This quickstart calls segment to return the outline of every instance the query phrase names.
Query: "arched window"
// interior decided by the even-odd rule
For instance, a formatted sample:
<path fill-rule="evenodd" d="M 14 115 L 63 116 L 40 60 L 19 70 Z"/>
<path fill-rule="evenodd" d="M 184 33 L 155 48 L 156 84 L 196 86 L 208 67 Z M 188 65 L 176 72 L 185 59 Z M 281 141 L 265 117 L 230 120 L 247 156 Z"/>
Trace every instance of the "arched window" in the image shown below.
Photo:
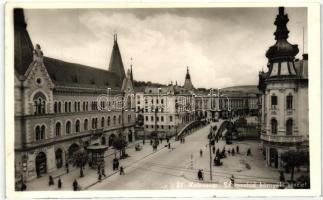
<path fill-rule="evenodd" d="M 40 126 L 37 126 L 35 129 L 35 137 L 36 141 L 39 140 L 40 140 L 41 132 L 40 134 L 41 130 L 40 132 Z"/>
<path fill-rule="evenodd" d="M 79 113 L 81 109 L 80 108 L 80 102 L 78 102 L 78 111 Z"/>
<path fill-rule="evenodd" d="M 61 102 L 58 102 L 58 112 L 61 113 Z"/>
<path fill-rule="evenodd" d="M 41 141 L 43 139 L 45 139 L 45 127 L 43 124 L 41 127 L 41 139 L 40 137 Z"/>
<path fill-rule="evenodd" d="M 70 134 L 71 132 L 71 123 L 69 120 L 66 124 L 66 134 Z"/>
<path fill-rule="evenodd" d="M 61 123 L 59 122 L 57 122 L 55 126 L 55 132 L 56 136 L 60 136 L 61 134 Z"/>
<path fill-rule="evenodd" d="M 113 116 L 113 125 L 116 125 L 116 116 Z"/>
<path fill-rule="evenodd" d="M 68 104 L 68 112 L 71 112 L 71 107 L 72 105 L 70 101 Z"/>
<path fill-rule="evenodd" d="M 78 119 L 75 124 L 75 130 L 77 133 L 80 132 L 80 122 Z"/>
<path fill-rule="evenodd" d="M 119 114 L 118 120 L 118 124 L 121 124 L 121 116 Z"/>
<path fill-rule="evenodd" d="M 288 119 L 286 122 L 286 135 L 292 135 L 293 131 L 293 120 L 292 119 Z"/>
<path fill-rule="evenodd" d="M 84 129 L 85 131 L 88 130 L 88 119 L 85 119 L 84 122 Z"/>
<path fill-rule="evenodd" d="M 110 126 L 110 116 L 108 116 L 107 122 L 107 126 Z"/>
<path fill-rule="evenodd" d="M 102 129 L 104 127 L 104 123 L 105 121 L 103 116 L 101 119 L 101 125 Z"/>
<path fill-rule="evenodd" d="M 289 94 L 286 99 L 286 103 L 287 109 L 293 109 L 293 96 L 290 94 Z"/>
<path fill-rule="evenodd" d="M 277 120 L 273 118 L 272 120 L 271 118 L 271 133 L 273 134 L 277 134 Z"/>
<path fill-rule="evenodd" d="M 86 105 L 84 101 L 82 105 L 84 105 L 82 107 L 84 112 L 85 110 L 85 105 Z"/>
<path fill-rule="evenodd" d="M 45 111 L 46 103 L 46 98 L 44 94 L 40 92 L 38 92 L 34 95 L 33 99 L 34 103 L 34 114 L 36 115 L 45 114 L 46 110 Z"/>
<path fill-rule="evenodd" d="M 74 102 L 74 112 L 77 112 L 77 102 Z"/>
<path fill-rule="evenodd" d="M 64 111 L 67 112 L 68 112 L 68 102 L 65 102 L 65 107 Z"/>
<path fill-rule="evenodd" d="M 36 141 L 45 139 L 45 127 L 43 124 L 41 127 L 39 126 L 36 127 L 35 132 L 35 137 Z"/>
<path fill-rule="evenodd" d="M 56 102 L 54 102 L 54 113 L 57 113 L 58 111 L 58 103 Z"/>

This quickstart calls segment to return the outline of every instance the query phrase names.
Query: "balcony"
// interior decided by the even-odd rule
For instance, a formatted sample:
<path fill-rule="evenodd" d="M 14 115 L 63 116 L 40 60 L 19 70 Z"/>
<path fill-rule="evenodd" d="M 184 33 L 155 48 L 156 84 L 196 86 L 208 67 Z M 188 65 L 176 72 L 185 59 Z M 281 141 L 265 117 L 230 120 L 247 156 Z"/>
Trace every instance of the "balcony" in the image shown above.
<path fill-rule="evenodd" d="M 265 141 L 271 142 L 284 143 L 299 143 L 304 141 L 304 140 L 303 136 L 295 135 L 271 135 L 261 134 L 261 139 Z"/>

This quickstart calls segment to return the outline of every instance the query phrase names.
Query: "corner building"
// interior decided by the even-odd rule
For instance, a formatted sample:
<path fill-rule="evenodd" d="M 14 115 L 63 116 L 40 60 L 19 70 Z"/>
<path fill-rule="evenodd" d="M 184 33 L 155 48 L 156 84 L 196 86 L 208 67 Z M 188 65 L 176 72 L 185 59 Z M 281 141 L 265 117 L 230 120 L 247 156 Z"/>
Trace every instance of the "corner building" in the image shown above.
<path fill-rule="evenodd" d="M 262 92 L 261 131 L 261 137 L 263 144 L 263 148 L 267 166 L 278 168 L 282 168 L 284 164 L 281 159 L 281 154 L 289 150 L 295 150 L 308 151 L 309 132 L 308 109 L 308 55 L 304 53 L 302 61 L 295 58 L 299 51 L 298 46 L 290 44 L 287 40 L 289 32 L 286 25 L 289 20 L 288 15 L 284 13 L 284 8 L 280 7 L 274 24 L 276 25 L 275 37 L 276 43 L 268 49 L 266 56 L 268 59 L 268 72 L 261 72 L 259 76 L 259 87 Z"/>
<path fill-rule="evenodd" d="M 70 161 L 74 152 L 89 145 L 101 144 L 111 146 L 115 137 L 124 137 L 130 143 L 134 141 L 134 131 L 135 115 L 131 105 L 133 98 L 125 104 L 122 100 L 126 97 L 134 96 L 130 71 L 126 77 L 117 41 L 116 34 L 108 71 L 78 64 L 65 62 L 54 58 L 44 57 L 40 45 L 33 45 L 28 33 L 23 10 L 15 8 L 14 13 L 14 91 L 15 98 L 14 113 L 15 127 L 14 131 L 15 145 L 15 172 L 16 180 L 30 180 L 63 167 Z M 98 98 L 107 96 L 111 98 Z"/>

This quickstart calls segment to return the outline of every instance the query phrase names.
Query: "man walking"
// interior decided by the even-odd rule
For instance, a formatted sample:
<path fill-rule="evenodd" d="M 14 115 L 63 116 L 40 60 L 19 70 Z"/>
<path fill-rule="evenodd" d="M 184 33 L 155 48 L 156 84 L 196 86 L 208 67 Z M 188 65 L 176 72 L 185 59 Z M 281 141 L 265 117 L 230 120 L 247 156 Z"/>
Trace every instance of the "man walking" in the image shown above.
<path fill-rule="evenodd" d="M 78 185 L 78 181 L 77 183 L 76 179 L 74 179 L 73 186 L 73 190 L 76 191 L 77 191 Z"/>
<path fill-rule="evenodd" d="M 58 179 L 58 189 L 61 189 L 62 186 L 62 182 L 60 176 Z"/>

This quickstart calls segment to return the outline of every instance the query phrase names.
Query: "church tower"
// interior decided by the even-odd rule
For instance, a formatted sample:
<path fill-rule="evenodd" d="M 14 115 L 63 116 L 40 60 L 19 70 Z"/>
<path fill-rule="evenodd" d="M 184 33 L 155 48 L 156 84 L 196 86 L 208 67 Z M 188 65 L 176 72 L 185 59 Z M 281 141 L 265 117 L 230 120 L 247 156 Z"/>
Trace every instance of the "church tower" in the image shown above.
<path fill-rule="evenodd" d="M 187 66 L 187 72 L 185 77 L 184 86 L 183 87 L 188 90 L 194 90 L 194 87 L 191 81 L 190 72 L 189 74 L 189 69 Z"/>
<path fill-rule="evenodd" d="M 119 48 L 117 40 L 117 34 L 115 34 L 114 37 L 114 43 L 111 55 L 109 66 L 109 71 L 113 72 L 119 76 L 120 82 L 121 84 L 126 76 L 124 66 L 122 60 L 121 54 Z"/>
<path fill-rule="evenodd" d="M 287 28 L 287 24 L 289 20 L 288 16 L 284 11 L 284 7 L 279 7 L 279 11 L 274 23 L 276 27 L 276 31 L 274 32 L 276 43 L 267 50 L 266 55 L 268 59 L 268 73 L 261 72 L 260 77 L 260 87 L 263 93 L 262 106 L 262 125 L 261 138 L 263 142 L 267 166 L 278 168 L 283 168 L 284 164 L 281 158 L 282 154 L 290 150 L 302 150 L 308 137 L 308 89 L 307 82 L 308 78 L 303 75 L 305 70 L 307 70 L 307 58 L 300 62 L 294 58 L 298 54 L 299 50 L 297 45 L 290 44 L 287 40 L 289 32 Z"/>

